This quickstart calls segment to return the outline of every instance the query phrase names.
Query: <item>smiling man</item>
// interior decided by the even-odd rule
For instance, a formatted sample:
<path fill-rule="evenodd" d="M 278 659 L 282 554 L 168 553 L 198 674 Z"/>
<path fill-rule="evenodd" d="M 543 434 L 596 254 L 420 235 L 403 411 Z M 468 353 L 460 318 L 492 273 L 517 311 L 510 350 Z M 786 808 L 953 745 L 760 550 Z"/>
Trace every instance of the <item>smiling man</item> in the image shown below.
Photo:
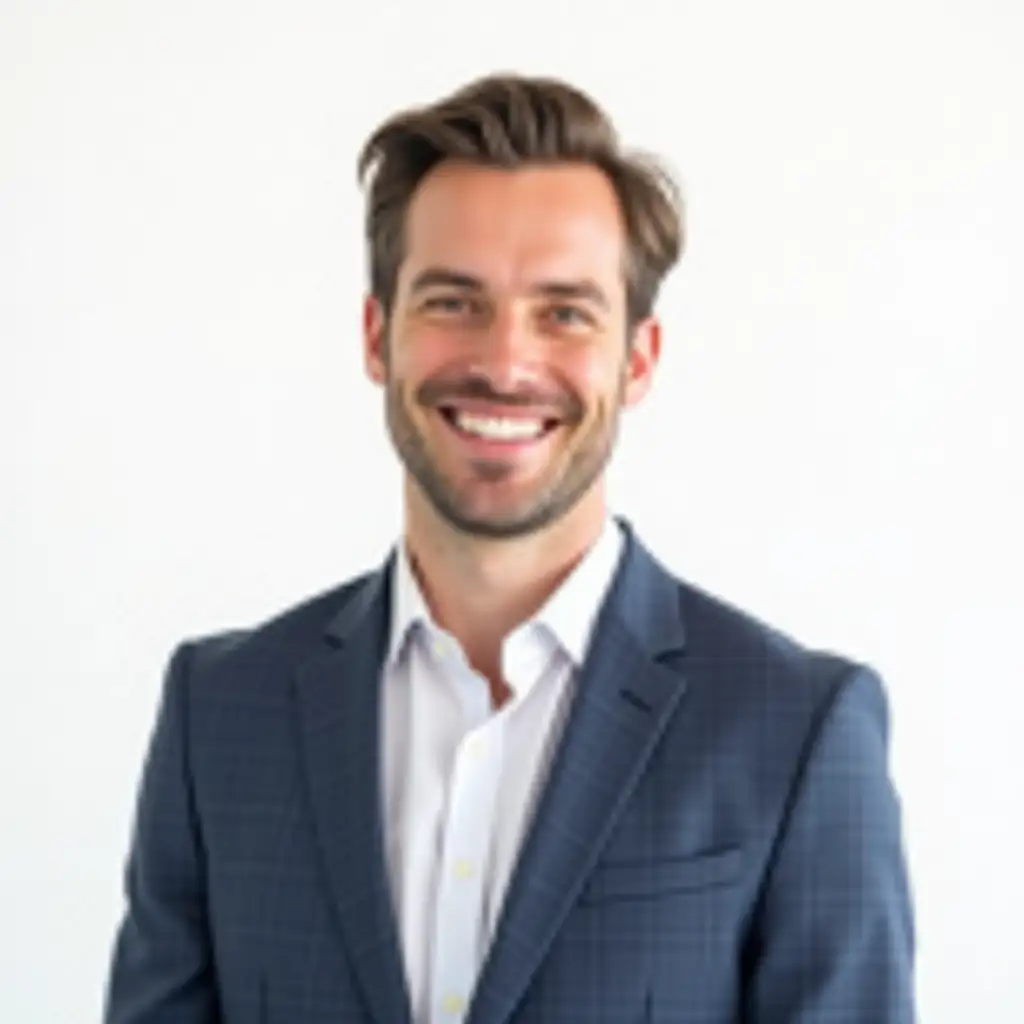
<path fill-rule="evenodd" d="M 654 162 L 624 152 L 608 119 L 588 96 L 560 81 L 507 76 L 479 80 L 435 104 L 393 116 L 369 138 L 359 164 L 368 189 L 370 281 L 363 322 L 366 373 L 383 390 L 388 430 L 405 471 L 403 535 L 382 567 L 248 629 L 183 642 L 172 656 L 141 785 L 127 876 L 128 906 L 117 937 L 107 995 L 107 1024 L 403 1024 L 672 1021 L 676 1024 L 893 1024 L 912 1021 L 913 930 L 897 800 L 887 769 L 887 707 L 881 680 L 867 665 L 810 648 L 669 573 L 607 504 L 604 475 L 624 409 L 644 399 L 662 346 L 655 296 L 682 249 L 682 207 L 671 179 Z"/>

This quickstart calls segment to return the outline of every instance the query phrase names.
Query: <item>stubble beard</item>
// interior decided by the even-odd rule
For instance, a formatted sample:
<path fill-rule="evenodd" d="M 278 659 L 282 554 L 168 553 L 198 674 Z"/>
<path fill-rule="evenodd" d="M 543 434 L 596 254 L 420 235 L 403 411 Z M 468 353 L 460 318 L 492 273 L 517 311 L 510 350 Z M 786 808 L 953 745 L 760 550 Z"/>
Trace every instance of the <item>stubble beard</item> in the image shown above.
<path fill-rule="evenodd" d="M 495 539 L 512 539 L 535 533 L 564 517 L 591 488 L 603 473 L 610 460 L 617 437 L 626 372 L 621 375 L 619 391 L 608 419 L 595 421 L 584 437 L 575 439 L 575 448 L 566 467 L 554 478 L 543 481 L 528 499 L 515 508 L 483 515 L 474 512 L 432 455 L 427 439 L 415 424 L 406 403 L 402 381 L 395 378 L 389 365 L 385 386 L 386 420 L 390 438 L 402 464 L 439 516 L 457 531 L 471 537 Z M 488 460 L 474 465 L 473 470 L 479 485 L 498 483 L 514 469 L 511 462 Z"/>

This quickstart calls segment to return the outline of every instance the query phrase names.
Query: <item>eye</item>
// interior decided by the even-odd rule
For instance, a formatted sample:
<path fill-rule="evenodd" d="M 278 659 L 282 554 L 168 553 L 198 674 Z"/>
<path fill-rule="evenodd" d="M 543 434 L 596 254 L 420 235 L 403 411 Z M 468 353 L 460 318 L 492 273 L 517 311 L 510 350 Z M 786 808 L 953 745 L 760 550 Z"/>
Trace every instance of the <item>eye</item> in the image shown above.
<path fill-rule="evenodd" d="M 549 308 L 548 316 L 560 326 L 588 326 L 593 324 L 594 320 L 590 313 L 578 306 L 562 304 Z"/>
<path fill-rule="evenodd" d="M 471 311 L 471 304 L 469 299 L 463 296 L 455 295 L 435 295 L 426 299 L 422 305 L 422 309 L 444 314 L 458 314 Z"/>

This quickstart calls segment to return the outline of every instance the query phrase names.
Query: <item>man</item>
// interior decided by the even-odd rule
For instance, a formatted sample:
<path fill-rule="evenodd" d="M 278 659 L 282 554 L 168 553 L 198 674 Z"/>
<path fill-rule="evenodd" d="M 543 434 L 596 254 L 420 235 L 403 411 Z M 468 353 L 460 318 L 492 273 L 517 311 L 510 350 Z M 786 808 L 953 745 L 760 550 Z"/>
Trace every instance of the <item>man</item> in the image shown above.
<path fill-rule="evenodd" d="M 806 648 L 667 572 L 607 505 L 604 476 L 622 408 L 639 403 L 650 387 L 662 344 L 654 297 L 682 248 L 681 204 L 671 180 L 655 163 L 624 154 L 607 119 L 588 97 L 561 82 L 507 76 L 476 81 L 436 105 L 396 115 L 370 137 L 359 164 L 368 185 L 369 294 L 363 323 L 366 372 L 384 391 L 388 430 L 405 470 L 404 536 L 384 566 L 249 630 L 182 643 L 171 659 L 141 787 L 127 877 L 128 908 L 117 938 L 107 996 L 107 1024 L 402 1024 L 671 1021 L 677 1024 L 893 1024 L 912 1021 L 912 929 L 898 805 L 887 771 L 887 708 L 880 679 L 868 666 Z"/>

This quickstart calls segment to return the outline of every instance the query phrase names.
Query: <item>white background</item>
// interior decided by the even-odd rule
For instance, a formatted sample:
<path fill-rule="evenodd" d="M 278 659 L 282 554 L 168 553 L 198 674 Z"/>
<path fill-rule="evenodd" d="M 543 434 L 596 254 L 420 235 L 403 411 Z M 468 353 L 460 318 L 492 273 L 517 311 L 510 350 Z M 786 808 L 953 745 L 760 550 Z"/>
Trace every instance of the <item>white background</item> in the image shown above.
<path fill-rule="evenodd" d="M 893 768 L 902 794 L 917 907 L 921 1020 L 939 1024 L 1024 1021 L 1024 655 L 1021 648 L 1024 498 L 1021 277 L 1024 270 L 1024 6 L 1017 0 L 862 0 L 858 3 L 518 0 L 514 3 L 189 0 L 178 4 L 5 0 L 0 11 L 0 428 L 2 443 L 0 791 L 0 1020 L 28 1024 L 98 1020 L 137 778 L 166 658 L 180 638 L 258 621 L 379 561 L 400 525 L 398 471 L 383 431 L 380 396 L 360 375 L 359 306 L 364 277 L 355 151 L 368 131 L 396 107 L 432 100 L 475 74 L 504 69 L 557 73 L 592 91 L 617 120 L 627 141 L 665 154 L 683 178 L 690 208 L 690 249 L 663 296 L 666 350 L 655 394 L 627 419 L 612 477 L 614 505 L 677 572 L 804 640 L 874 663 L 887 679 L 894 715 Z"/>

